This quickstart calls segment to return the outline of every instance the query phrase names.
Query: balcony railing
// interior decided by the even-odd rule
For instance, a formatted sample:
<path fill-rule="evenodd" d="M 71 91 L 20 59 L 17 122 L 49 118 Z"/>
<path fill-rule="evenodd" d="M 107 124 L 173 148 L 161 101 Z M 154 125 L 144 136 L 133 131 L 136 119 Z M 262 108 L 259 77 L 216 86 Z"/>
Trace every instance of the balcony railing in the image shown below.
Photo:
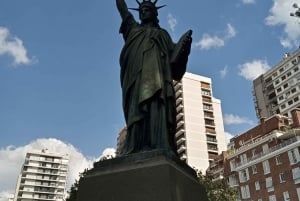
<path fill-rule="evenodd" d="M 289 138 L 291 139 L 285 141 L 270 148 L 264 152 L 261 152 L 255 155 L 251 158 L 250 158 L 245 161 L 238 163 L 235 164 L 235 168 L 237 168 L 250 162 L 258 159 L 263 157 L 264 156 L 269 155 L 267 154 L 272 153 L 285 147 L 295 142 L 299 141 L 299 137 L 292 137 L 294 138 Z"/>

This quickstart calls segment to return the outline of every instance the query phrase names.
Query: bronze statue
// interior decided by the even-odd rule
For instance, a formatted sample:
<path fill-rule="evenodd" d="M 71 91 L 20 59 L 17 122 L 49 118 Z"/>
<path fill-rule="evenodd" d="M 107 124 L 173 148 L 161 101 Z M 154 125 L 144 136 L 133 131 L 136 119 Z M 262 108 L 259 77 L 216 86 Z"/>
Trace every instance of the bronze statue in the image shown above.
<path fill-rule="evenodd" d="M 137 22 L 129 11 L 127 6 L 124 0 L 116 0 L 117 7 L 120 13 L 122 20 L 120 31 L 123 35 L 125 43 L 120 56 L 120 61 L 121 71 L 120 75 L 123 99 L 123 106 L 124 114 L 127 126 L 127 134 L 124 146 L 120 154 L 123 155 L 151 150 L 168 150 L 176 153 L 175 133 L 176 131 L 176 113 L 175 96 L 173 86 L 173 80 L 180 80 L 185 73 L 189 53 L 190 53 L 192 39 L 191 37 L 192 31 L 190 30 L 183 35 L 177 44 L 172 42 L 170 35 L 163 29 L 159 27 L 158 10 L 165 6 L 156 6 L 157 0 L 144 0 L 141 2 L 137 1 L 139 8 L 128 8 L 139 12 L 140 23 Z"/>

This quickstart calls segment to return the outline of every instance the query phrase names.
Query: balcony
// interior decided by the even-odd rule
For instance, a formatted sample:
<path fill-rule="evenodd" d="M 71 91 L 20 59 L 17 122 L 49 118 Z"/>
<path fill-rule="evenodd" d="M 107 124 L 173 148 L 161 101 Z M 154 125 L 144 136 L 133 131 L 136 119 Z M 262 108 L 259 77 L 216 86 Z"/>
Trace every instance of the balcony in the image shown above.
<path fill-rule="evenodd" d="M 183 98 L 180 97 L 176 99 L 176 106 L 179 106 L 177 105 L 182 104 Z"/>
<path fill-rule="evenodd" d="M 182 112 L 183 108 L 183 105 L 181 104 L 177 106 L 176 109 L 177 113 Z"/>
<path fill-rule="evenodd" d="M 246 161 L 238 163 L 236 163 L 235 168 L 238 168 L 244 165 L 261 158 L 267 155 L 290 145 L 300 140 L 299 137 L 294 137 L 287 140 L 282 143 L 278 144 L 277 145 L 270 148 L 265 152 L 261 152 L 257 154 L 253 157 L 252 158 L 248 158 Z"/>
<path fill-rule="evenodd" d="M 180 120 L 182 121 L 177 122 L 177 127 L 175 128 L 178 128 L 182 126 L 183 124 L 184 126 L 184 121 Z"/>
<path fill-rule="evenodd" d="M 180 90 L 182 86 L 182 83 L 180 82 L 176 82 L 178 83 L 174 84 L 174 89 L 176 92 L 179 88 Z"/>
<path fill-rule="evenodd" d="M 177 138 L 185 133 L 185 130 L 183 129 L 181 129 L 177 131 L 175 135 L 176 139 Z"/>
<path fill-rule="evenodd" d="M 178 150 L 177 149 L 178 154 L 179 154 L 185 151 L 186 149 L 187 148 L 183 145 L 182 144 Z"/>
<path fill-rule="evenodd" d="M 182 143 L 186 141 L 187 140 L 183 137 L 181 138 L 180 139 L 176 141 L 177 145 Z"/>
<path fill-rule="evenodd" d="M 217 144 L 217 139 L 213 138 L 209 138 L 208 136 L 207 141 L 209 143 Z"/>
<path fill-rule="evenodd" d="M 176 116 L 176 121 L 178 121 L 182 120 L 184 115 L 182 114 L 184 113 L 178 113 Z"/>
<path fill-rule="evenodd" d="M 175 97 L 177 98 L 181 97 L 181 96 L 183 92 L 181 89 L 177 90 L 175 93 Z"/>
<path fill-rule="evenodd" d="M 186 154 L 182 154 L 184 155 L 180 156 L 181 161 L 182 160 L 186 160 L 187 158 Z"/>
<path fill-rule="evenodd" d="M 211 152 L 218 153 L 218 148 L 215 146 L 209 146 L 207 147 L 209 152 Z"/>

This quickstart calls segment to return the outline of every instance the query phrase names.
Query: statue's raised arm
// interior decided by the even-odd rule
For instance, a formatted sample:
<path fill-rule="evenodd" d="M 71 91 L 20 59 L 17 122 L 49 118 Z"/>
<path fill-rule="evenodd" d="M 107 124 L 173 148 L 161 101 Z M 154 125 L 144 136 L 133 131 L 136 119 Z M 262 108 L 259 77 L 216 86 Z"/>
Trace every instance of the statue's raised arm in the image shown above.
<path fill-rule="evenodd" d="M 127 4 L 126 4 L 125 0 L 116 0 L 116 2 L 117 8 L 123 20 L 125 19 L 129 11 L 128 10 Z"/>

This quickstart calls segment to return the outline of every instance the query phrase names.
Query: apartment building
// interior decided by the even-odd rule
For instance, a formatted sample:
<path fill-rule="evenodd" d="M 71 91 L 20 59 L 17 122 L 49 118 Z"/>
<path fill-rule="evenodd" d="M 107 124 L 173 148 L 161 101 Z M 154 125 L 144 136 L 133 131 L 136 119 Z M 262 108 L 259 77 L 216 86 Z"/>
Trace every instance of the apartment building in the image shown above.
<path fill-rule="evenodd" d="M 61 201 L 65 200 L 66 194 L 66 185 L 68 169 L 68 164 L 69 158 L 65 155 L 50 153 L 46 150 L 30 152 L 29 151 L 26 155 L 25 161 L 22 167 L 18 180 L 16 190 L 13 201 Z"/>
<path fill-rule="evenodd" d="M 244 201 L 292 201 L 300 200 L 300 109 L 295 109 L 291 112 L 292 124 L 288 117 L 281 115 L 275 115 L 267 119 L 262 119 L 260 124 L 244 133 L 233 138 L 230 143 L 231 149 L 227 151 L 228 155 L 223 169 L 225 178 L 227 179 L 229 185 L 237 188 L 239 192 L 239 200 Z"/>
<path fill-rule="evenodd" d="M 221 101 L 213 97 L 212 86 L 212 82 L 210 78 L 190 73 L 186 73 L 180 82 L 174 82 L 174 87 L 176 95 L 177 125 L 176 139 L 177 147 L 177 151 L 181 159 L 191 166 L 205 173 L 206 169 L 209 167 L 209 163 L 222 152 L 226 150 L 226 138 L 224 130 L 221 105 Z M 126 128 L 123 128 L 119 134 L 117 142 L 117 154 L 123 145 L 123 142 L 126 136 Z"/>
<path fill-rule="evenodd" d="M 180 82 L 174 82 L 174 87 L 176 95 L 177 123 L 176 141 L 180 158 L 185 161 L 191 166 L 205 173 L 206 169 L 209 167 L 209 163 L 221 153 L 221 152 L 226 150 L 226 138 L 224 130 L 221 105 L 221 101 L 213 97 L 212 82 L 210 78 L 190 73 L 186 73 Z"/>
<path fill-rule="evenodd" d="M 300 67 L 300 48 L 294 52 L 285 54 L 284 58 L 278 64 L 268 71 L 257 78 L 253 82 L 253 93 L 256 113 L 258 118 L 268 118 L 276 114 L 280 114 L 286 116 L 291 117 L 291 111 L 295 108 L 300 108 Z"/>

